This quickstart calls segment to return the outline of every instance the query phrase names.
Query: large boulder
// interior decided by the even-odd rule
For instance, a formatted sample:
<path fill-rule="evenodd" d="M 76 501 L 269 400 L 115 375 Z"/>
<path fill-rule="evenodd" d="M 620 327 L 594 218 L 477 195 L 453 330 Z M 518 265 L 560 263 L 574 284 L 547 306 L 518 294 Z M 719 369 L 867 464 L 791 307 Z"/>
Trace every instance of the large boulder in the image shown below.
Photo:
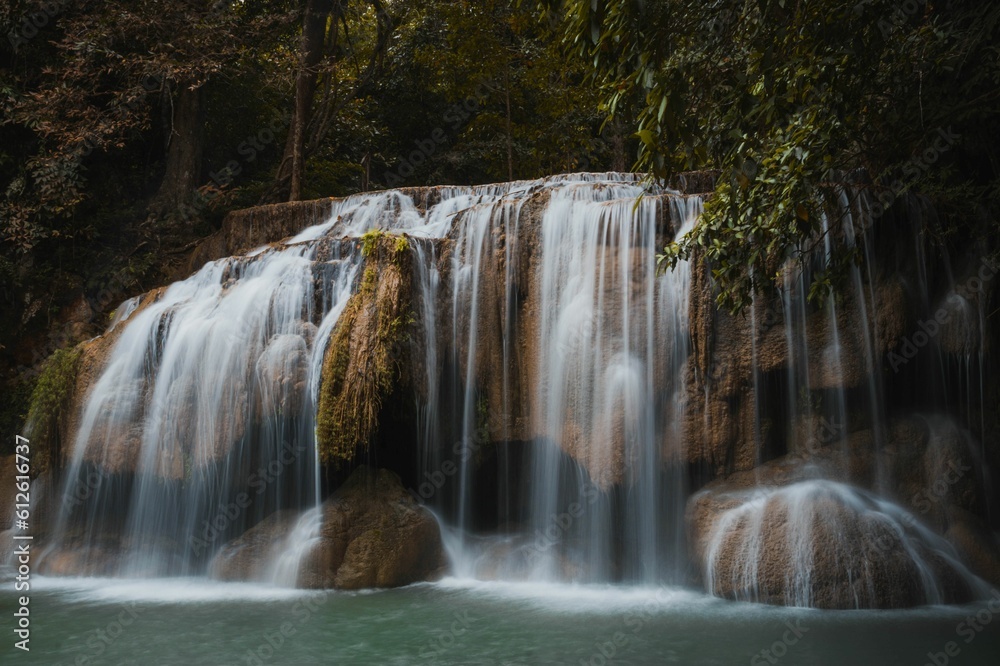
<path fill-rule="evenodd" d="M 983 593 L 983 584 L 964 567 L 953 547 L 904 509 L 857 487 L 826 480 L 800 480 L 803 471 L 787 461 L 769 468 L 769 481 L 784 485 L 749 486 L 742 483 L 715 483 L 692 497 L 687 512 L 692 555 L 708 591 L 721 597 L 774 604 L 828 608 L 900 608 L 932 603 L 950 603 L 967 601 Z"/>
<path fill-rule="evenodd" d="M 320 508 L 320 519 L 316 533 L 302 533 L 299 515 L 293 512 L 278 512 L 223 547 L 210 565 L 211 575 L 224 580 L 274 580 L 283 555 L 298 549 L 303 544 L 290 542 L 297 538 L 307 539 L 313 545 L 302 549 L 294 580 L 299 587 L 350 589 L 399 586 L 437 578 L 447 565 L 438 524 L 431 513 L 419 505 L 404 489 L 397 475 L 389 471 L 360 467 Z"/>
<path fill-rule="evenodd" d="M 802 423 L 801 448 L 785 456 L 713 482 L 689 500 L 687 518 L 692 557 L 708 589 L 717 595 L 768 602 L 841 607 L 895 607 L 925 603 L 929 598 L 960 599 L 974 584 L 963 568 L 988 581 L 1000 581 L 1000 543 L 981 518 L 984 492 L 970 435 L 947 418 L 932 416 L 894 419 L 882 433 L 867 429 L 846 433 L 825 422 Z M 796 586 L 796 574 L 811 569 L 808 590 Z M 794 542 L 801 546 L 790 551 L 786 544 Z M 921 582 L 928 571 L 930 583 Z"/>

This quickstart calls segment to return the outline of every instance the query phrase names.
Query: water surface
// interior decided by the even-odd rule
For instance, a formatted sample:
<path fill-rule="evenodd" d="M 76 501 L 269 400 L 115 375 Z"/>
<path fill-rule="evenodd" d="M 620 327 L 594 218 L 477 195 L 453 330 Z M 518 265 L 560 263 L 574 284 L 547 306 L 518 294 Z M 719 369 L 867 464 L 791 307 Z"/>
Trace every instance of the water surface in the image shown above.
<path fill-rule="evenodd" d="M 252 584 L 217 583 L 196 578 L 138 580 L 35 577 L 31 583 L 31 654 L 14 649 L 11 628 L 17 598 L 7 573 L 0 594 L 0 607 L 8 643 L 0 651 L 2 664 L 177 665 L 435 664 L 476 665 L 592 664 L 647 665 L 805 664 L 809 665 L 894 664 L 921 666 L 932 662 L 927 653 L 940 653 L 937 665 L 997 664 L 1000 656 L 1000 621 L 985 603 L 961 607 L 929 607 L 903 611 L 819 611 L 727 602 L 688 589 L 485 582 L 455 579 L 392 590 L 353 592 L 309 592 Z M 957 655 L 942 662 L 948 642 L 954 642 Z"/>

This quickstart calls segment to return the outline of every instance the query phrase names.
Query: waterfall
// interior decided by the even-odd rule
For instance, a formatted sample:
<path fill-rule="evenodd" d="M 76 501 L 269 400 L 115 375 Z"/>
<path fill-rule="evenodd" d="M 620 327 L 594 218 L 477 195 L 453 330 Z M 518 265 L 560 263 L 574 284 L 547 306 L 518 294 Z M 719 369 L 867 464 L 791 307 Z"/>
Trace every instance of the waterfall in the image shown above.
<path fill-rule="evenodd" d="M 74 552 L 86 562 L 68 566 L 90 572 L 113 572 L 125 575 L 180 574 L 199 572 L 213 551 L 273 510 L 314 505 L 320 498 L 314 443 L 315 399 L 323 349 L 336 318 L 351 293 L 359 263 L 352 248 L 335 244 L 326 247 L 294 239 L 280 248 L 263 248 L 250 254 L 209 263 L 191 277 L 151 296 L 147 307 L 123 306 L 107 335 L 120 332 L 82 410 L 66 476 L 66 487 L 49 551 L 53 570 L 61 570 L 60 559 Z"/>
<path fill-rule="evenodd" d="M 657 515 L 638 508 L 655 505 L 666 490 L 657 468 L 668 446 L 658 407 L 678 391 L 660 385 L 665 372 L 676 385 L 682 347 L 664 354 L 663 343 L 683 345 L 686 292 L 683 275 L 656 277 L 655 254 L 663 239 L 657 216 L 664 204 L 653 197 L 641 202 L 638 216 L 631 211 L 637 197 L 654 192 L 628 174 L 583 174 L 542 180 L 468 188 L 440 188 L 433 204 L 421 208 L 401 190 L 336 200 L 327 219 L 282 242 L 208 264 L 191 277 L 154 294 L 124 302 L 106 333 L 114 341 L 82 408 L 48 560 L 52 571 L 153 575 L 198 573 L 220 546 L 276 510 L 308 510 L 322 499 L 315 431 L 316 407 L 325 344 L 356 287 L 362 261 L 355 239 L 375 228 L 408 235 L 415 240 L 426 371 L 419 442 L 421 471 L 433 472 L 442 460 L 444 433 L 472 448 L 492 437 L 484 420 L 483 360 L 482 308 L 505 310 L 499 364 L 501 409 L 515 403 L 510 357 L 522 335 L 536 339 L 542 378 L 531 388 L 516 388 L 538 402 L 526 431 L 545 443 L 534 457 L 534 472 L 566 477 L 558 459 L 575 446 L 590 466 L 607 461 L 614 437 L 624 437 L 629 449 L 618 476 L 632 487 L 624 504 L 638 515 L 626 528 L 635 577 L 649 579 L 640 562 L 660 558 Z M 540 234 L 542 320 L 534 330 L 524 330 L 513 311 L 520 248 L 534 241 L 520 238 L 521 206 L 538 195 L 549 198 Z M 593 564 L 588 578 L 609 577 L 610 499 L 603 487 L 598 508 L 570 530 L 589 542 L 576 556 Z M 582 468 L 573 482 L 547 484 L 532 503 L 528 528 L 546 530 L 557 507 L 570 503 L 581 486 Z M 455 521 L 463 535 L 472 531 L 474 455 L 461 455 L 454 486 Z M 294 542 L 314 540 L 319 524 L 306 513 L 276 552 L 272 580 L 294 581 Z M 691 223 L 700 200 L 676 198 L 669 203 L 674 219 Z M 594 431 L 587 441 L 571 438 L 567 426 Z M 587 419 L 565 424 L 557 417 L 568 409 Z M 76 500 L 80 484 L 89 484 L 84 502 Z M 452 339 L 439 350 L 438 336 L 449 331 Z M 607 307 L 606 321 L 585 321 Z M 241 494 L 254 494 L 251 507 L 241 506 Z M 440 312 L 439 291 L 447 295 L 449 307 Z M 451 249 L 439 259 L 441 242 Z"/>
<path fill-rule="evenodd" d="M 666 537 L 661 531 L 666 513 L 662 493 L 669 492 L 661 471 L 670 425 L 680 422 L 679 415 L 663 410 L 679 391 L 680 365 L 686 358 L 687 266 L 656 278 L 655 261 L 659 200 L 641 199 L 637 209 L 634 200 L 640 193 L 633 184 L 596 191 L 578 188 L 554 194 L 542 221 L 540 320 L 538 331 L 540 379 L 535 388 L 538 428 L 553 444 L 537 451 L 532 478 L 548 482 L 533 484 L 531 531 L 542 535 L 545 548 L 539 549 L 545 576 L 555 575 L 561 558 L 572 557 L 587 579 L 605 580 L 615 577 L 611 537 L 618 529 L 623 540 L 622 577 L 643 582 L 662 580 L 660 565 L 677 561 L 678 552 L 667 552 Z M 563 479 L 560 463 L 564 451 L 569 451 L 589 469 L 591 478 Z M 616 510 L 603 490 L 619 480 L 625 486 L 620 509 Z M 679 220 L 689 224 L 697 213 L 697 202 L 687 211 L 674 200 Z M 578 517 L 569 511 L 572 504 L 589 503 L 591 509 Z"/>
<path fill-rule="evenodd" d="M 867 199 L 842 189 L 823 218 L 821 243 L 805 264 L 782 267 L 780 289 L 772 296 L 757 296 L 743 323 L 698 306 L 708 279 L 683 260 L 670 270 L 657 270 L 657 252 L 690 231 L 703 211 L 703 199 L 625 173 L 571 175 L 494 185 L 364 193 L 330 202 L 325 220 L 243 255 L 211 261 L 187 279 L 121 304 L 103 338 L 105 353 L 88 367 L 93 376 L 76 418 L 59 511 L 43 563 L 52 572 L 131 576 L 202 575 L 220 548 L 271 516 L 291 515 L 287 530 L 278 530 L 260 581 L 295 586 L 300 568 L 324 529 L 322 508 L 331 471 L 321 463 L 316 421 L 327 348 L 365 273 L 364 237 L 373 230 L 405 236 L 412 261 L 413 370 L 399 399 L 413 417 L 370 442 L 377 463 L 385 436 L 399 439 L 392 458 L 412 495 L 441 518 L 456 575 L 521 580 L 682 584 L 690 578 L 687 506 L 706 476 L 749 470 L 755 486 L 731 498 L 707 540 L 705 581 L 710 592 L 725 578 L 740 599 L 766 598 L 762 561 L 772 537 L 767 520 L 787 513 L 785 603 L 808 606 L 816 602 L 811 572 L 819 525 L 860 516 L 862 536 L 894 534 L 928 602 L 943 598 L 928 558 L 961 565 L 952 549 L 911 515 L 893 489 L 898 476 L 881 454 L 893 429 L 882 368 L 888 333 L 878 311 L 883 295 Z M 965 448 L 982 458 L 983 378 L 984 299 L 946 298 L 965 337 L 948 334 L 939 346 L 938 367 L 960 377 L 969 430 L 961 430 Z M 835 241 L 857 250 L 861 261 L 849 267 L 846 295 L 818 306 L 807 298 L 810 288 L 831 260 Z M 855 487 L 850 456 L 859 429 L 873 433 L 872 492 Z M 782 485 L 760 470 L 780 456 L 799 456 L 823 472 Z M 874 562 L 837 551 L 862 606 Z M 958 441 L 952 420 L 926 420 L 930 443 Z M 927 262 L 921 254 L 917 292 L 933 317 Z M 734 413 L 720 426 L 719 406 Z"/>

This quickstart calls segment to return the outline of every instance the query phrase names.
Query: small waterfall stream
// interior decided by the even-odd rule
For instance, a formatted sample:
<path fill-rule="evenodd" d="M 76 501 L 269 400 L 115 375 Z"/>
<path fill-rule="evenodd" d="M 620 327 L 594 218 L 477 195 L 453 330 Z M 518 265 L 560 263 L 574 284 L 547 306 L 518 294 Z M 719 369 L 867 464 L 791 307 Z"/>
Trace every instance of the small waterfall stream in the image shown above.
<path fill-rule="evenodd" d="M 779 575 L 784 577 L 785 597 L 781 601 L 784 605 L 810 607 L 817 605 L 817 582 L 812 579 L 817 559 L 834 559 L 846 573 L 842 590 L 821 592 L 850 596 L 847 606 L 864 607 L 871 604 L 879 578 L 893 575 L 881 567 L 881 555 L 889 551 L 902 559 L 911 572 L 910 579 L 895 581 L 896 586 L 904 587 L 914 581 L 925 603 L 938 604 L 946 601 L 938 574 L 931 564 L 934 558 L 943 558 L 968 582 L 975 597 L 986 598 L 990 587 L 976 578 L 963 566 L 950 544 L 923 525 L 910 513 L 894 504 L 847 485 L 825 480 L 811 480 L 776 489 L 753 490 L 718 523 L 709 544 L 707 586 L 709 590 L 717 589 L 718 563 L 725 555 L 736 564 L 726 569 L 733 578 L 732 588 L 739 591 L 737 598 L 751 602 L 767 598 L 764 588 L 776 572 L 762 571 L 763 551 L 781 549 L 787 565 Z M 779 513 L 784 517 L 782 530 L 772 529 L 765 520 L 771 511 Z"/>

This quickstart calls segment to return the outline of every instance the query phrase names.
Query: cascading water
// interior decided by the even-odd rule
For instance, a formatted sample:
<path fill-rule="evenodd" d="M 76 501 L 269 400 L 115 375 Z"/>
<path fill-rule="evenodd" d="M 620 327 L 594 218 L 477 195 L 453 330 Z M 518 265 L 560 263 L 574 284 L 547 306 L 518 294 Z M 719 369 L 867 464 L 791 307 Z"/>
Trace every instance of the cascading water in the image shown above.
<path fill-rule="evenodd" d="M 888 414 L 882 366 L 893 337 L 906 331 L 885 331 L 897 326 L 901 300 L 893 298 L 896 276 L 881 275 L 873 249 L 875 224 L 866 192 L 839 189 L 823 215 L 816 249 L 802 264 L 788 263 L 777 298 L 784 323 L 781 337 L 769 336 L 754 322 L 750 328 L 755 394 L 761 383 L 758 356 L 773 357 L 775 345 L 783 346 L 784 410 L 754 402 L 754 423 L 782 421 L 789 458 L 754 467 L 754 485 L 708 488 L 693 500 L 693 516 L 714 503 L 715 522 L 699 534 L 704 583 L 709 591 L 732 598 L 800 606 L 861 607 L 934 603 L 983 596 L 987 586 L 963 566 L 954 547 L 925 525 L 930 522 L 947 523 L 944 495 L 957 492 L 949 469 L 979 457 L 967 431 L 961 431 L 950 417 Z M 845 292 L 818 305 L 807 297 L 816 277 L 829 269 L 836 243 L 859 251 L 860 263 L 848 266 Z M 926 400 L 947 383 L 939 373 L 928 385 L 920 407 L 942 411 L 947 403 L 944 395 Z M 929 303 L 926 259 L 920 251 L 918 302 Z M 934 489 L 933 503 L 904 476 L 917 472 Z M 966 505 L 979 501 L 977 491 L 966 485 Z M 938 354 L 938 369 L 954 364 L 946 352 Z M 763 437 L 759 430 L 754 433 L 759 461 Z M 904 456 L 917 456 L 920 464 L 907 466 Z M 852 484 L 864 484 L 876 493 Z"/>
<path fill-rule="evenodd" d="M 521 228 L 522 208 L 536 187 L 513 189 L 500 198 L 467 198 L 450 235 L 454 242 L 445 285 L 434 272 L 421 272 L 422 303 L 436 302 L 441 288 L 450 295 L 450 312 L 424 311 L 425 335 L 449 327 L 452 333 L 445 365 L 451 368 L 452 408 L 426 407 L 425 414 L 452 415 L 453 422 L 424 425 L 422 432 L 455 432 L 458 472 L 453 496 L 456 568 L 466 575 L 503 571 L 510 576 L 549 579 L 662 581 L 681 560 L 684 485 L 678 473 L 664 473 L 664 465 L 679 456 L 674 436 L 679 422 L 680 371 L 687 356 L 687 269 L 656 276 L 655 252 L 679 227 L 691 225 L 700 210 L 700 198 L 665 193 L 637 201 L 647 190 L 632 178 L 620 176 L 606 182 L 550 182 L 539 230 Z M 520 519 L 521 536 L 467 542 L 475 503 L 470 495 L 477 450 L 493 429 L 509 441 L 512 429 L 538 443 L 529 461 L 530 497 Z M 441 469 L 442 458 L 427 455 L 424 472 L 429 479 Z M 506 520 L 512 489 L 501 488 L 496 499 Z M 428 377 L 427 396 L 441 396 L 437 375 Z M 612 553 L 610 545 L 616 535 L 626 540 L 622 553 Z M 427 347 L 426 367 L 437 365 L 437 348 Z M 618 482 L 627 488 L 619 499 L 608 489 Z M 495 410 L 501 414 L 499 427 L 486 416 Z M 501 285 L 483 281 L 488 275 L 503 277 Z M 499 381 L 482 381 L 482 374 L 500 374 Z M 421 450 L 436 450 L 433 440 L 425 440 Z M 498 355 L 500 367 L 481 367 Z M 623 572 L 611 564 L 618 559 L 626 563 Z M 431 212 L 428 228 L 439 228 Z M 580 464 L 567 466 L 567 454 Z"/>
<path fill-rule="evenodd" d="M 429 471 L 440 461 L 438 435 L 447 430 L 466 443 L 481 435 L 483 394 L 479 389 L 481 291 L 496 286 L 483 273 L 500 237 L 506 244 L 504 293 L 512 304 L 520 207 L 532 196 L 549 190 L 552 201 L 543 230 L 542 261 L 572 262 L 576 284 L 569 298 L 551 283 L 541 307 L 563 312 L 561 322 L 545 320 L 539 330 L 521 331 L 512 313 L 505 313 L 509 346 L 517 336 L 592 335 L 567 329 L 577 301 L 590 298 L 589 313 L 613 302 L 618 314 L 595 332 L 596 347 L 570 348 L 580 342 L 564 338 L 537 363 L 558 374 L 554 386 L 571 382 L 593 351 L 606 359 L 582 395 L 542 394 L 535 430 L 545 432 L 565 401 L 580 412 L 601 411 L 601 435 L 579 445 L 595 460 L 608 453 L 617 409 L 627 412 L 631 458 L 626 464 L 640 494 L 626 501 L 635 510 L 660 491 L 655 472 L 638 471 L 643 464 L 654 468 L 664 442 L 653 440 L 655 365 L 662 356 L 654 339 L 666 325 L 674 337 L 682 337 L 685 291 L 668 278 L 654 279 L 658 201 L 644 201 L 637 219 L 630 213 L 635 199 L 645 191 L 632 175 L 586 175 L 478 188 L 441 188 L 438 202 L 422 211 L 402 192 L 355 196 L 335 203 L 328 221 L 309 228 L 281 244 L 213 263 L 144 304 L 138 298 L 123 304 L 107 333 L 119 335 L 84 407 L 67 472 L 67 499 L 79 494 L 74 487 L 96 478 L 86 502 L 66 501 L 61 509 L 48 559 L 52 570 L 111 571 L 125 575 L 197 573 L 218 547 L 275 510 L 308 508 L 321 498 L 315 437 L 315 407 L 325 344 L 356 285 L 361 259 L 353 239 L 376 228 L 454 244 L 446 268 L 450 313 L 437 313 L 439 281 L 435 244 L 417 244 L 423 323 L 429 340 L 436 339 L 436 320 L 453 334 L 445 353 L 452 377 L 437 374 L 437 344 L 427 344 L 427 399 L 424 404 L 423 463 Z M 457 523 L 463 535 L 470 526 L 473 456 L 463 456 L 457 478 Z M 547 528 L 546 506 L 556 506 L 570 491 L 557 485 L 531 510 L 531 526 Z M 602 551 L 611 527 L 606 506 L 603 519 L 574 527 Z M 578 214 L 585 218 L 584 232 L 568 239 L 568 254 L 559 259 L 562 220 Z M 657 520 L 629 525 L 635 555 L 658 538 L 647 534 Z M 294 560 L 277 548 L 273 580 L 294 580 Z M 608 557 L 584 551 L 580 557 L 598 563 L 589 578 L 609 576 Z M 316 521 L 303 519 L 288 538 L 309 540 L 316 535 Z M 445 425 L 438 395 L 444 381 L 455 404 Z M 240 492 L 260 492 L 250 510 L 236 509 Z M 693 219 L 694 209 L 678 200 L 672 204 L 678 219 Z M 607 275 L 587 277 L 599 253 Z M 554 465 L 551 453 L 542 453 L 534 465 L 541 470 Z M 506 360 L 502 365 L 505 401 L 509 387 Z M 570 445 L 556 434 L 549 449 Z M 672 293 L 675 307 L 655 308 Z M 547 357 L 573 355 L 572 365 Z M 632 291 L 643 311 L 632 312 Z M 123 545 L 111 562 L 106 554 Z"/>
<path fill-rule="evenodd" d="M 630 174 L 581 174 L 479 187 L 363 194 L 332 202 L 329 218 L 287 240 L 209 264 L 186 280 L 122 305 L 105 336 L 112 344 L 81 409 L 54 536 L 45 559 L 50 571 L 144 575 L 200 574 L 223 546 L 278 510 L 300 514 L 275 543 L 261 580 L 291 586 L 322 529 L 322 488 L 316 416 L 327 346 L 364 273 L 363 235 L 376 229 L 407 236 L 414 264 L 412 318 L 419 330 L 411 439 L 410 491 L 442 517 L 454 572 L 462 577 L 654 584 L 685 582 L 689 573 L 685 510 L 691 491 L 691 431 L 720 399 L 710 381 L 692 392 L 694 273 L 686 262 L 658 273 L 655 254 L 671 239 L 686 234 L 702 211 L 702 197 L 646 184 Z M 811 266 L 788 271 L 776 305 L 783 322 L 776 337 L 763 329 L 760 302 L 750 312 L 751 468 L 776 454 L 763 440 L 784 437 L 778 452 L 802 452 L 834 467 L 828 448 L 846 449 L 855 423 L 870 424 L 879 451 L 890 425 L 880 377 L 874 258 L 867 235 L 866 205 L 839 193 L 840 218 L 825 220 L 825 242 Z M 876 497 L 851 487 L 813 479 L 787 488 L 770 487 L 744 495 L 720 521 L 747 538 L 734 546 L 726 529 L 712 534 L 708 589 L 724 575 L 736 581 L 740 598 L 760 599 L 761 520 L 778 503 L 789 512 L 789 604 L 814 603 L 808 577 L 814 528 L 827 504 L 841 504 L 899 536 L 931 602 L 939 583 L 922 563 L 946 550 L 926 528 L 899 525 L 902 514 L 881 490 Z M 846 298 L 817 308 L 806 299 L 814 271 L 823 267 L 840 228 L 847 244 L 861 246 L 864 261 L 851 272 Z M 867 563 L 843 556 L 848 575 L 863 582 Z M 742 553 L 725 573 L 715 567 L 724 549 Z M 971 365 L 983 346 L 969 345 L 967 384 L 975 384 Z M 816 420 L 832 424 L 831 435 L 814 442 Z M 783 363 L 775 363 L 774 344 L 783 344 Z"/>
<path fill-rule="evenodd" d="M 318 542 L 322 526 L 322 512 L 320 507 L 313 507 L 303 513 L 285 538 L 274 544 L 274 552 L 271 557 L 272 561 L 266 579 L 277 585 L 287 587 L 295 587 L 298 583 L 301 563 L 308 555 Z"/>
<path fill-rule="evenodd" d="M 205 558 L 228 537 L 277 508 L 306 506 L 318 500 L 317 470 L 313 454 L 314 398 L 322 347 L 338 311 L 348 296 L 358 268 L 354 257 L 338 258 L 332 246 L 320 256 L 318 247 L 292 243 L 284 249 L 211 263 L 187 280 L 173 285 L 146 307 L 119 324 L 122 329 L 101 376 L 92 389 L 83 410 L 67 474 L 66 500 L 61 507 L 51 552 L 107 550 L 109 535 L 121 534 L 121 562 L 99 565 L 124 574 L 198 572 Z M 256 498 L 247 516 L 236 497 L 246 491 Z M 86 503 L 77 502 L 79 485 L 90 484 Z"/>
<path fill-rule="evenodd" d="M 681 561 L 681 543 L 665 530 L 676 529 L 684 503 L 666 501 L 670 491 L 682 488 L 681 479 L 664 477 L 663 467 L 670 457 L 669 427 L 682 419 L 671 407 L 682 390 L 680 372 L 686 359 L 688 275 L 686 264 L 657 278 L 656 269 L 658 199 L 633 200 L 640 194 L 633 185 L 622 185 L 595 192 L 578 188 L 554 194 L 541 223 L 540 323 L 536 335 L 539 342 L 539 381 L 534 390 L 539 432 L 545 432 L 555 446 L 540 448 L 535 456 L 533 478 L 549 482 L 535 483 L 531 507 L 531 532 L 541 534 L 542 576 L 556 575 L 562 557 L 571 556 L 578 576 L 591 580 L 626 579 L 650 583 L 664 580 L 667 566 Z M 671 199 L 673 219 L 684 225 L 681 234 L 699 213 L 700 200 Z M 591 472 L 589 481 L 581 472 L 566 483 L 561 481 L 560 454 L 567 450 Z M 615 483 L 624 485 L 618 508 L 600 490 Z M 592 505 L 579 517 L 568 511 L 572 503 Z M 621 554 L 613 553 L 614 535 L 621 539 Z M 616 555 L 623 569 L 614 571 Z"/>

